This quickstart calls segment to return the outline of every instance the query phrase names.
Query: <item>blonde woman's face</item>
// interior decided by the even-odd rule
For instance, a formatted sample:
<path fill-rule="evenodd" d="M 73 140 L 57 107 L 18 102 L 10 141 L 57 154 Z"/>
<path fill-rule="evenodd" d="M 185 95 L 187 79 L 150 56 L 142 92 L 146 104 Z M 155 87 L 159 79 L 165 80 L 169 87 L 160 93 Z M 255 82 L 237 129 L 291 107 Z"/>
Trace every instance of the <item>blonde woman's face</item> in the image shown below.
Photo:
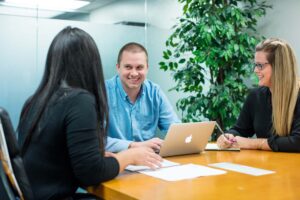
<path fill-rule="evenodd" d="M 256 74 L 259 80 L 258 85 L 261 86 L 265 86 L 270 88 L 271 86 L 272 67 L 268 62 L 266 53 L 261 51 L 259 51 L 255 53 L 255 64 L 254 71 Z"/>

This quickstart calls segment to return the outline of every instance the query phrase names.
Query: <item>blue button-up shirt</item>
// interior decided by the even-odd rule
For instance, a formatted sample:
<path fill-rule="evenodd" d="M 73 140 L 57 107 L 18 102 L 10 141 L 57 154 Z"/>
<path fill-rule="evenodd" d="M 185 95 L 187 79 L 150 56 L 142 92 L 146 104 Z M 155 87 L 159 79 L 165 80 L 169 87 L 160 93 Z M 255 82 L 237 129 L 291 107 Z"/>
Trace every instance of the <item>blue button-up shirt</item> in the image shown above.
<path fill-rule="evenodd" d="M 146 79 L 142 85 L 141 90 L 135 103 L 131 103 L 130 99 L 124 90 L 118 74 L 111 79 L 106 81 L 106 87 L 109 109 L 109 120 L 108 135 L 106 147 L 106 151 L 114 152 L 118 152 L 128 148 L 129 144 L 133 141 L 145 141 L 155 137 L 157 128 L 159 128 L 162 133 L 166 133 L 169 127 L 173 123 L 180 122 L 169 101 L 158 85 Z"/>

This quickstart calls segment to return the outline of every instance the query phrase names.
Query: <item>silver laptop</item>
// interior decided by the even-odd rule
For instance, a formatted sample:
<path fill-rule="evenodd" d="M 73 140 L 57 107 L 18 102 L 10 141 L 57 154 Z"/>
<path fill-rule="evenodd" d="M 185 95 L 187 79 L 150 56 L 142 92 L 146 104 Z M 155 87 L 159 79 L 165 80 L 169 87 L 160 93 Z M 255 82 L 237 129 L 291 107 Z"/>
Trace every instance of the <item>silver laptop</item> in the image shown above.
<path fill-rule="evenodd" d="M 206 122 L 180 123 L 176 123 L 171 125 L 166 136 L 162 146 L 160 150 L 159 155 L 163 157 L 181 155 L 188 154 L 199 153 L 204 150 L 213 131 L 215 127 L 216 123 L 215 121 L 208 121 Z"/>

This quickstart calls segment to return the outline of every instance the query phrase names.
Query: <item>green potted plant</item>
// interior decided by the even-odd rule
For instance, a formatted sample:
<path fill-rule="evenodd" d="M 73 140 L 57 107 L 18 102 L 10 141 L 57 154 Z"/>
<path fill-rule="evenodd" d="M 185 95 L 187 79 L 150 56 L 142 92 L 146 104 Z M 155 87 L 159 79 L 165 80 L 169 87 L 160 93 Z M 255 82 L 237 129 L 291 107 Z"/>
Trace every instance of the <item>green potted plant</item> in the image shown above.
<path fill-rule="evenodd" d="M 183 9 L 183 14 L 179 19 L 177 24 L 173 27 L 174 31 L 166 42 L 166 49 L 163 53 L 163 61 L 159 63 L 162 70 L 171 71 L 176 84 L 172 89 L 186 93 L 186 96 L 178 100 L 176 104 L 177 108 L 182 112 L 182 117 L 183 121 L 201 121 L 205 119 L 215 120 L 225 129 L 229 128 L 236 121 L 248 90 L 245 80 L 249 79 L 253 73 L 253 58 L 255 45 L 263 38 L 256 33 L 257 20 L 266 14 L 266 9 L 272 7 L 264 1 L 250 0 L 177 0 L 184 4 Z"/>

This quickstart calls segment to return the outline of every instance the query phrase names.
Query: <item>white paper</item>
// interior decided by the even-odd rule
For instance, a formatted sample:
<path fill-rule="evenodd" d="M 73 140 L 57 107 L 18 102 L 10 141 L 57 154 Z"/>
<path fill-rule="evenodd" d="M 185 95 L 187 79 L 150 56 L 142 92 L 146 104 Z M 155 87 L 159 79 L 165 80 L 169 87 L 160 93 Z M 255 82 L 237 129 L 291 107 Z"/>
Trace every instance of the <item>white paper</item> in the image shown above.
<path fill-rule="evenodd" d="M 211 166 L 216 167 L 224 169 L 238 172 L 247 174 L 249 175 L 258 176 L 275 173 L 274 171 L 266 170 L 258 168 L 256 168 L 248 166 L 237 164 L 226 162 L 221 162 L 223 163 L 219 163 L 209 164 L 209 166 Z"/>
<path fill-rule="evenodd" d="M 192 164 L 186 164 L 184 165 L 180 165 L 166 168 L 162 168 L 155 170 L 149 171 L 151 170 L 144 171 L 140 171 L 140 173 L 165 180 L 168 181 L 175 181 L 194 178 L 201 176 L 205 176 L 218 175 L 226 173 L 226 171 L 216 169 L 204 166 Z"/>
<path fill-rule="evenodd" d="M 236 147 L 232 148 L 219 148 L 217 144 L 215 143 L 208 143 L 206 146 L 205 150 L 207 151 L 211 150 L 209 151 L 240 151 L 240 148 Z"/>
<path fill-rule="evenodd" d="M 138 171 L 147 170 L 151 170 L 150 168 L 146 166 L 136 165 L 128 165 L 125 169 L 129 171 Z M 170 160 L 163 159 L 163 163 L 162 161 L 161 165 L 162 163 L 162 167 L 169 167 L 179 165 L 179 163 L 168 161 Z M 157 168 L 159 168 L 158 166 Z"/>

